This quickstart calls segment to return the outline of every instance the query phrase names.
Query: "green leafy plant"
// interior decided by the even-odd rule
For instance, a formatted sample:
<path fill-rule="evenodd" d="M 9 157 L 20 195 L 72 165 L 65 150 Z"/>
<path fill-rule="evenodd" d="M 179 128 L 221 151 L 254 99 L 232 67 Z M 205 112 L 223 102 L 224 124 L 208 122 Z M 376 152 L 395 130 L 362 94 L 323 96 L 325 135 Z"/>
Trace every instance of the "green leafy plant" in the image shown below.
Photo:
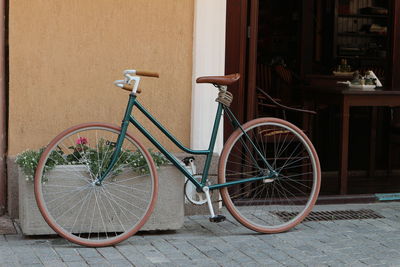
<path fill-rule="evenodd" d="M 36 169 L 42 154 L 45 149 L 45 146 L 36 151 L 34 150 L 27 150 L 17 155 L 16 160 L 17 165 L 21 168 L 25 175 L 27 181 L 33 181 Z M 44 168 L 44 174 L 58 165 L 63 165 L 67 164 L 66 160 L 59 154 L 53 151 L 50 156 L 51 160 L 48 160 Z"/>
<path fill-rule="evenodd" d="M 58 165 L 88 165 L 90 172 L 96 176 L 100 175 L 100 171 L 106 171 L 108 168 L 111 161 L 114 150 L 113 144 L 104 139 L 100 139 L 94 148 L 87 146 L 87 138 L 79 138 L 77 141 L 75 146 L 69 146 L 70 153 L 64 153 L 61 149 L 52 152 L 47 161 L 44 168 L 44 181 L 46 181 L 46 173 L 53 169 Z M 124 168 L 128 167 L 136 172 L 143 174 L 149 173 L 148 165 L 145 159 L 139 151 L 122 150 L 118 158 L 111 171 L 112 176 L 115 176 L 123 172 Z M 16 156 L 16 163 L 24 173 L 27 181 L 33 181 L 36 169 L 40 158 L 45 148 L 45 147 L 38 150 L 27 150 Z M 150 153 L 157 168 L 164 165 L 168 164 L 169 162 L 161 153 L 150 150 Z"/>

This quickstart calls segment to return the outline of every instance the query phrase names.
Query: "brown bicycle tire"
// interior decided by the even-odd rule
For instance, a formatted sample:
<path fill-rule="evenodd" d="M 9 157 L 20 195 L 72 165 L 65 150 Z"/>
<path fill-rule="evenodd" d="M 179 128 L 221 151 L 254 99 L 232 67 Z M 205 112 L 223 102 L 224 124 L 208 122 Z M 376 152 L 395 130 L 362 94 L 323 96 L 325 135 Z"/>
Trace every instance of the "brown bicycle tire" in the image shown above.
<path fill-rule="evenodd" d="M 155 207 L 158 193 L 158 176 L 154 162 L 150 154 L 138 140 L 128 133 L 125 134 L 129 138 L 142 150 L 149 163 L 153 179 L 152 185 L 152 197 L 146 213 L 137 225 L 129 231 L 113 239 L 96 242 L 84 240 L 66 232 L 53 221 L 46 208 L 40 192 L 41 175 L 48 153 L 50 153 L 54 147 L 62 138 L 70 133 L 81 129 L 93 127 L 99 127 L 111 129 L 120 132 L 120 127 L 111 124 L 101 123 L 83 123 L 85 124 L 80 124 L 67 129 L 55 137 L 49 144 L 43 153 L 39 161 L 34 180 L 34 186 L 35 198 L 39 209 L 44 219 L 51 228 L 58 234 L 64 238 L 72 242 L 83 246 L 92 247 L 101 247 L 113 245 L 123 241 L 136 233 L 148 220 Z"/>
<path fill-rule="evenodd" d="M 281 124 L 292 129 L 294 131 L 300 135 L 309 147 L 312 154 L 315 160 L 316 168 L 316 179 L 315 190 L 310 200 L 310 204 L 301 214 L 298 218 L 291 223 L 283 227 L 277 228 L 261 227 L 251 222 L 242 215 L 235 206 L 229 195 L 228 188 L 226 187 L 220 189 L 222 199 L 227 209 L 236 220 L 244 226 L 254 231 L 262 233 L 278 233 L 287 231 L 302 222 L 306 216 L 310 213 L 317 200 L 320 188 L 321 180 L 321 170 L 318 156 L 316 151 L 310 140 L 304 133 L 304 132 L 294 125 L 284 120 L 276 118 L 259 118 L 250 121 L 241 126 L 245 130 L 256 125 L 262 123 L 272 123 Z M 235 142 L 242 133 L 240 128 L 233 132 L 226 142 L 222 151 L 219 162 L 218 173 L 218 181 L 220 185 L 226 182 L 225 171 L 225 163 Z"/>

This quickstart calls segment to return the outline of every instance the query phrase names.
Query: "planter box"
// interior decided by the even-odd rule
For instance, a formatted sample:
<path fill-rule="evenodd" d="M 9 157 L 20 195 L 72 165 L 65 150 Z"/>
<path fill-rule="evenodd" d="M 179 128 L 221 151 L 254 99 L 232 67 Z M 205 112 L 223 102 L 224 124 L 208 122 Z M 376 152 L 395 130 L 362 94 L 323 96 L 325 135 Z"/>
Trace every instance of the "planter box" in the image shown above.
<path fill-rule="evenodd" d="M 175 230 L 182 227 L 184 220 L 184 196 L 183 191 L 184 181 L 184 177 L 174 166 L 164 166 L 157 170 L 159 177 L 159 190 L 157 202 L 154 210 L 147 223 L 143 226 L 141 230 Z M 34 187 L 33 182 L 27 181 L 22 171 L 19 171 L 19 218 L 22 232 L 26 235 L 47 235 L 56 233 L 46 224 L 37 206 L 34 194 Z M 74 168 L 74 171 L 81 171 L 85 174 L 85 166 L 58 166 L 48 174 L 57 177 L 57 172 L 65 172 L 65 169 Z M 114 225 L 110 222 L 109 226 L 112 231 L 118 230 L 118 225 Z"/>

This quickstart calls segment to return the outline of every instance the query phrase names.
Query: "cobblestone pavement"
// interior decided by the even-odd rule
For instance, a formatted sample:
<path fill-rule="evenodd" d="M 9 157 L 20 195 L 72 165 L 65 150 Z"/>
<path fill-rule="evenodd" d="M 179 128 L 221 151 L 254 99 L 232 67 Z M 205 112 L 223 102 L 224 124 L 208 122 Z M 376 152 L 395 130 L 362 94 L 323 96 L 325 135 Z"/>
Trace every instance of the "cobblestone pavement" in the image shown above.
<path fill-rule="evenodd" d="M 24 238 L 20 235 L 0 235 L 0 266 L 89 266 L 189 266 L 193 265 L 204 266 L 388 266 L 400 266 L 400 202 L 354 205 L 318 206 L 318 210 L 349 210 L 372 209 L 386 218 L 380 219 L 346 220 L 309 222 L 303 223 L 287 233 L 271 235 L 264 235 L 255 233 L 246 229 L 229 217 L 225 222 L 217 224 L 210 223 L 206 216 L 192 216 L 186 218 L 184 228 L 176 232 L 141 233 L 116 246 L 96 249 L 77 246 L 57 237 Z"/>

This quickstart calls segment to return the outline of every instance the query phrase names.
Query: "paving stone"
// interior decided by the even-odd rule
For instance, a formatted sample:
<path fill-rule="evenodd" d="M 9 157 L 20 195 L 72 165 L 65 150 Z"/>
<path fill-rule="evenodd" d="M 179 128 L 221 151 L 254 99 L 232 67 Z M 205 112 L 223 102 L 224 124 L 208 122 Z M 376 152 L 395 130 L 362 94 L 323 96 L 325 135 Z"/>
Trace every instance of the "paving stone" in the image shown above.
<path fill-rule="evenodd" d="M 270 235 L 264 235 L 252 232 L 239 224 L 227 215 L 228 221 L 218 224 L 211 224 L 206 215 L 186 217 L 184 226 L 181 230 L 166 232 L 140 233 L 124 242 L 112 247 L 94 249 L 77 246 L 69 243 L 60 238 L 27 238 L 20 235 L 0 235 L 0 266 L 145 266 L 297 266 L 400 266 L 400 204 L 396 203 L 383 203 L 318 206 L 317 210 L 372 209 L 387 217 L 376 220 L 354 220 L 310 222 L 300 224 L 294 229 L 285 233 Z"/>
<path fill-rule="evenodd" d="M 50 262 L 62 262 L 60 256 L 50 247 L 34 247 L 33 249 L 35 254 L 39 257 L 40 261 L 45 264 L 45 263 Z"/>
<path fill-rule="evenodd" d="M 186 256 L 179 250 L 171 244 L 165 240 L 161 240 L 163 239 L 152 242 L 152 246 L 154 247 L 169 259 L 173 261 L 174 262 L 181 260 L 188 260 L 189 258 L 189 257 Z M 192 256 L 191 258 L 189 259 L 192 259 Z"/>
<path fill-rule="evenodd" d="M 119 250 L 114 247 L 104 247 L 100 248 L 97 248 L 97 252 L 103 256 L 106 259 L 110 261 L 111 260 L 124 260 L 125 258 L 119 251 Z"/>
<path fill-rule="evenodd" d="M 130 262 L 134 265 L 141 266 L 151 266 L 153 263 L 145 257 L 145 255 L 138 251 L 134 246 L 130 245 L 128 246 L 118 246 L 116 247 L 121 254 Z"/>
<path fill-rule="evenodd" d="M 206 259 L 204 260 L 193 260 L 193 261 L 196 267 L 197 266 L 208 267 L 208 266 L 212 267 L 216 266 L 220 266 L 219 264 L 214 261 L 210 259 Z"/>
<path fill-rule="evenodd" d="M 79 255 L 85 259 L 88 258 L 92 258 L 99 257 L 100 255 L 100 253 L 94 248 L 77 248 L 76 251 L 77 251 Z"/>
<path fill-rule="evenodd" d="M 56 247 L 55 250 L 64 262 L 80 262 L 84 261 L 83 259 L 74 248 L 70 248 L 62 247 L 64 248 Z"/>
<path fill-rule="evenodd" d="M 196 260 L 201 260 L 208 259 L 208 257 L 200 250 L 191 244 L 191 242 L 196 242 L 191 240 L 187 242 L 185 241 L 176 241 L 170 240 L 168 242 L 180 251 L 186 258 Z"/>
<path fill-rule="evenodd" d="M 224 257 L 230 259 L 239 264 L 248 264 L 252 262 L 256 262 L 256 259 L 258 262 L 263 261 L 264 261 L 271 258 L 265 252 L 257 254 L 257 257 L 254 258 L 250 257 L 242 252 L 237 250 L 233 247 L 226 243 L 224 244 L 226 245 L 216 247 L 217 249 L 223 253 Z"/>
<path fill-rule="evenodd" d="M 121 260 L 114 260 L 110 261 L 113 263 L 111 265 L 114 267 L 120 267 L 135 266 L 132 263 L 125 259 Z"/>
<path fill-rule="evenodd" d="M 109 266 L 111 265 L 107 260 L 102 257 L 91 257 L 89 258 L 85 258 L 85 262 L 89 265 L 92 266 L 92 265 L 96 266 L 101 265 L 105 266 Z"/>
<path fill-rule="evenodd" d="M 82 261 L 78 262 L 68 262 L 65 264 L 69 267 L 85 267 L 89 265 L 86 262 Z"/>
<path fill-rule="evenodd" d="M 17 252 L 16 257 L 17 258 L 17 262 L 22 265 L 28 265 L 32 264 L 32 265 L 36 264 L 40 264 L 41 262 L 38 257 L 33 254 L 34 253 L 22 252 Z"/>
<path fill-rule="evenodd" d="M 154 264 L 159 263 L 167 263 L 171 261 L 164 255 L 160 252 L 154 247 L 150 244 L 146 244 L 148 245 L 141 246 L 137 246 L 137 249 L 145 256 L 147 260 Z"/>
<path fill-rule="evenodd" d="M 11 219 L 5 216 L 0 216 L 0 235 L 6 235 L 17 234 L 17 232 Z M 1 238 L 0 240 L 1 242 Z"/>
<path fill-rule="evenodd" d="M 44 261 L 43 266 L 48 267 L 63 267 L 67 266 L 64 262 L 60 261 L 48 261 L 50 262 L 45 262 Z"/>

